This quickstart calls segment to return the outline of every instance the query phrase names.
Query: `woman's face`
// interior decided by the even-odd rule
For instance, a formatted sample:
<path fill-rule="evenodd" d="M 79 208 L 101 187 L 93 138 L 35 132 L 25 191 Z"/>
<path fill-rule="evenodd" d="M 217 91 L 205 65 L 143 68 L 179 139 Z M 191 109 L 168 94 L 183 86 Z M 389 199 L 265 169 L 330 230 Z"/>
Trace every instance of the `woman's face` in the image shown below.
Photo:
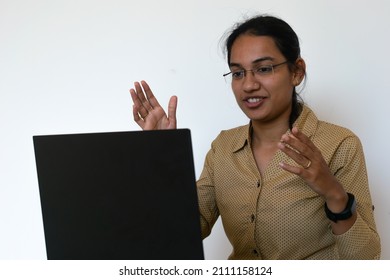
<path fill-rule="evenodd" d="M 276 45 L 273 38 L 268 36 L 257 36 L 244 34 L 239 36 L 232 45 L 229 67 L 233 73 L 232 82 L 232 87 L 237 103 L 244 113 L 254 122 L 268 123 L 285 118 L 287 123 L 290 115 L 292 100 L 293 89 L 296 84 L 296 75 L 290 71 L 285 58 Z M 269 65 L 276 65 L 281 63 L 285 63 L 272 68 L 263 67 Z M 252 71 L 240 71 L 241 70 L 254 70 Z"/>

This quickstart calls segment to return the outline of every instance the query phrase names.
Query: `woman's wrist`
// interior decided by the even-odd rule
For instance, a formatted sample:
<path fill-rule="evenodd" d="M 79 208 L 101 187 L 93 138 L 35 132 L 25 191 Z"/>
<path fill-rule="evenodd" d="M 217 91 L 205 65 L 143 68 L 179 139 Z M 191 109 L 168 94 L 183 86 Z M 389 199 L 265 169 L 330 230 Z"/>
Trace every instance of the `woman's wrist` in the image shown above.
<path fill-rule="evenodd" d="M 337 183 L 334 188 L 325 195 L 325 201 L 327 206 L 330 211 L 334 213 L 338 213 L 342 212 L 345 208 L 348 202 L 349 197 L 347 193 L 341 185 L 341 184 Z"/>

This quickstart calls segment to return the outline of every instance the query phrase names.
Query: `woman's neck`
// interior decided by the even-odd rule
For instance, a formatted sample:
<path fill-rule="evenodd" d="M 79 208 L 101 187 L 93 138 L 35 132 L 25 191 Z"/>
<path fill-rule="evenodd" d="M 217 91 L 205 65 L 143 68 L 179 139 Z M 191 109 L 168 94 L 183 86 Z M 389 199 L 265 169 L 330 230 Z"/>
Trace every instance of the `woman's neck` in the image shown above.
<path fill-rule="evenodd" d="M 252 142 L 257 145 L 265 146 L 272 145 L 279 142 L 283 134 L 287 132 L 289 128 L 288 120 L 284 120 L 276 122 L 268 123 L 257 123 L 256 121 L 252 121 Z"/>

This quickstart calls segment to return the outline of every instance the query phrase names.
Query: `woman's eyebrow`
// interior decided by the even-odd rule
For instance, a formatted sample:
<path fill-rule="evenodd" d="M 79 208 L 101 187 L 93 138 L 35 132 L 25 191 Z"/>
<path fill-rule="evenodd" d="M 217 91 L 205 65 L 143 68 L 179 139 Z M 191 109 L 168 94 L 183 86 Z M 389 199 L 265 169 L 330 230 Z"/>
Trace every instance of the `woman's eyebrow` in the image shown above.
<path fill-rule="evenodd" d="M 252 64 L 256 64 L 260 62 L 267 61 L 267 60 L 272 61 L 275 59 L 269 56 L 265 56 L 267 57 L 262 57 L 258 58 L 253 61 L 252 60 Z M 231 62 L 229 65 L 229 67 L 237 67 L 242 68 L 242 65 L 239 63 Z"/>

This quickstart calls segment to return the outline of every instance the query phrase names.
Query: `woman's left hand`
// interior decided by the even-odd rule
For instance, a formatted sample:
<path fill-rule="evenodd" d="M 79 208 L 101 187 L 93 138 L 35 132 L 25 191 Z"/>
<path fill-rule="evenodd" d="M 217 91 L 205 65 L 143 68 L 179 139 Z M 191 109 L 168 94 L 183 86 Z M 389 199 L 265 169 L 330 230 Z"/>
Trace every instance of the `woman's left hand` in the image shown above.
<path fill-rule="evenodd" d="M 280 163 L 281 168 L 287 171 L 295 174 L 301 177 L 310 187 L 314 191 L 324 198 L 328 208 L 335 213 L 340 213 L 345 209 L 348 200 L 348 196 L 343 186 L 332 173 L 329 168 L 319 149 L 314 144 L 310 139 L 295 127 L 291 130 L 291 134 L 287 134 L 283 135 L 279 144 L 279 149 L 283 152 L 298 164 L 298 166 L 289 165 L 283 162 Z M 332 222 L 332 230 L 334 234 L 342 234 L 352 227 L 357 217 L 356 211 L 351 218 L 337 223 Z"/>
<path fill-rule="evenodd" d="M 346 192 L 342 186 L 331 172 L 319 149 L 315 146 L 311 140 L 296 127 L 291 130 L 291 134 L 287 134 L 283 135 L 279 144 L 279 149 L 296 162 L 298 165 L 293 166 L 283 162 L 279 164 L 283 169 L 299 176 L 317 193 L 325 198 L 326 200 L 334 198 L 347 197 Z"/>

